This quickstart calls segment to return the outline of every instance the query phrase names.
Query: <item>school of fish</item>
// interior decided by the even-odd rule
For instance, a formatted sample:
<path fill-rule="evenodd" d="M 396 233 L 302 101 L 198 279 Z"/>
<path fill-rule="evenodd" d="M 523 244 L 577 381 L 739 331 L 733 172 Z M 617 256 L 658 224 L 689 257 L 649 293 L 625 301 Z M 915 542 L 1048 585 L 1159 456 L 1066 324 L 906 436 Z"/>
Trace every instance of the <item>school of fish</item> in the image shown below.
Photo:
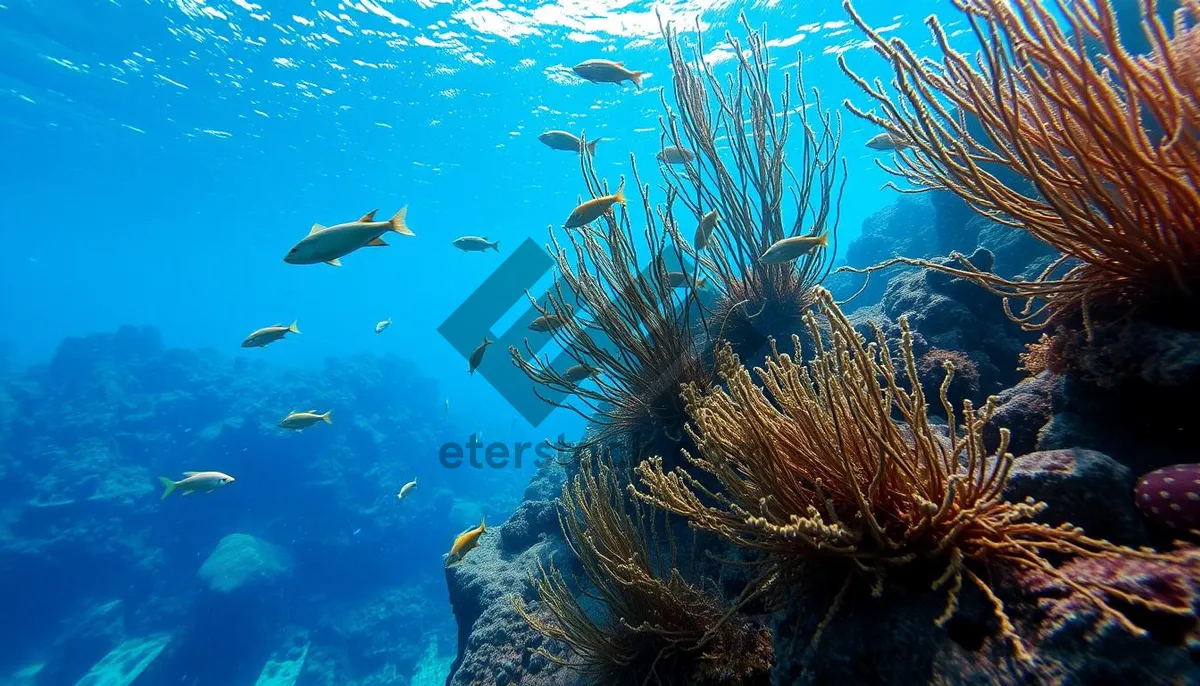
<path fill-rule="evenodd" d="M 353 221 L 326 226 L 316 222 L 287 252 L 282 261 L 295 265 L 323 264 L 340 267 L 343 259 L 366 247 L 387 247 L 384 235 L 416 236 L 407 224 L 407 205 L 384 221 L 375 221 L 376 209 Z M 819 224 L 805 234 L 787 237 L 773 243 L 758 259 L 761 264 L 778 265 L 789 263 L 828 246 L 828 235 Z M 576 65 L 571 70 L 581 79 L 598 84 L 632 85 L 640 90 L 649 73 L 629 69 L 622 62 L 592 58 Z M 164 488 L 161 500 L 177 490 L 184 495 L 213 492 L 235 482 L 234 477 L 219 471 L 186 471 L 180 480 L 158 477 Z M 583 201 L 571 211 L 561 226 L 568 229 L 585 227 L 627 203 L 623 184 L 612 194 Z M 549 130 L 537 136 L 539 141 L 552 150 L 594 157 L 601 138 L 587 139 L 582 131 L 577 135 L 565 130 Z M 695 152 L 679 145 L 665 145 L 655 156 L 664 169 L 682 167 L 687 178 L 700 179 L 703 160 Z M 696 251 L 719 249 L 721 217 L 716 207 L 698 218 L 692 246 Z M 264 348 L 287 337 L 301 334 L 294 320 L 290 325 L 274 324 L 254 330 L 240 343 L 242 348 Z M 457 563 L 476 547 L 487 530 L 483 516 L 478 524 L 455 536 L 445 557 L 447 566 Z M 276 424 L 280 429 L 301 432 L 319 423 L 332 424 L 331 411 L 309 410 L 290 412 Z M 542 312 L 527 325 L 532 332 L 553 334 L 569 325 L 574 313 Z M 449 242 L 452 246 L 465 253 L 500 252 L 499 241 L 482 236 L 464 235 Z M 903 136 L 893 132 L 882 132 L 866 142 L 865 147 L 878 151 L 903 153 L 909 145 Z M 671 288 L 708 289 L 707 279 L 682 272 L 666 273 Z M 580 363 L 565 370 L 562 375 L 568 384 L 580 384 L 601 374 L 599 369 Z M 467 373 L 473 375 L 483 364 L 488 348 L 495 342 L 487 336 L 469 355 Z M 415 478 L 399 488 L 396 500 L 405 500 L 417 485 Z M 381 334 L 393 324 L 391 317 L 376 322 L 374 333 Z M 445 411 L 449 413 L 450 399 L 444 398 Z"/>

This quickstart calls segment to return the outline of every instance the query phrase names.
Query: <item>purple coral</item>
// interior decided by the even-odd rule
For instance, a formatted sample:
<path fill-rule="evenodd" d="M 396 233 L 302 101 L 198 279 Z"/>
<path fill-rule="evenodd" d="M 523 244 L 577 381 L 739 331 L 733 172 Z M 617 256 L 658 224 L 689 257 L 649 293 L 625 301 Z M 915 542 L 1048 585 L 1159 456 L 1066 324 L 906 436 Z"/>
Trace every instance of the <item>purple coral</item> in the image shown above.
<path fill-rule="evenodd" d="M 1179 464 L 1161 468 L 1143 475 L 1138 481 L 1135 491 L 1136 503 L 1147 519 L 1174 529 L 1200 529 L 1200 464 Z"/>

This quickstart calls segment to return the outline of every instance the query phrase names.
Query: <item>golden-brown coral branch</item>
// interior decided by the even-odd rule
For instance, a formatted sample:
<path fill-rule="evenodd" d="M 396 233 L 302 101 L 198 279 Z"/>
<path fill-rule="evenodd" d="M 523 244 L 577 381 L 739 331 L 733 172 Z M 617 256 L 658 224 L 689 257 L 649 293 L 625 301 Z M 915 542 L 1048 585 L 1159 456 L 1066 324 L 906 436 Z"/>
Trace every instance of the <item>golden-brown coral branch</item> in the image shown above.
<path fill-rule="evenodd" d="M 555 342 L 578 363 L 587 365 L 597 372 L 586 384 L 567 378 L 564 370 L 555 369 L 548 359 L 539 359 L 527 349 L 528 358 L 515 348 L 511 349 L 512 359 L 538 387 L 573 394 L 568 406 L 597 424 L 589 445 L 620 435 L 646 443 L 665 431 L 681 432 L 686 417 L 678 388 L 682 382 L 702 382 L 709 378 L 692 329 L 700 314 L 694 289 L 674 289 L 668 274 L 668 258 L 681 263 L 680 239 L 673 221 L 674 189 L 667 189 L 663 205 L 655 206 L 631 156 L 634 184 L 638 190 L 646 223 L 644 231 L 635 231 L 629 213 L 618 205 L 598 220 L 599 227 L 565 228 L 563 238 L 551 230 L 549 249 L 557 264 L 559 274 L 545 306 L 530 299 L 542 314 L 554 314 L 563 324 L 552 332 Z M 596 173 L 589 155 L 581 154 L 582 176 L 592 198 L 608 194 Z"/>
<path fill-rule="evenodd" d="M 794 356 L 775 351 L 752 375 L 726 347 L 718 359 L 721 386 L 685 389 L 697 454 L 687 454 L 695 467 L 714 476 L 720 488 L 703 487 L 697 474 L 663 468 L 662 460 L 649 460 L 638 467 L 642 489 L 630 489 L 642 500 L 689 519 L 695 528 L 714 533 L 738 545 L 762 551 L 771 576 L 786 582 L 842 559 L 837 574 L 849 567 L 866 573 L 878 589 L 887 569 L 921 560 L 947 565 L 932 587 L 948 589 L 947 610 L 938 621 L 943 623 L 953 614 L 965 579 L 980 586 L 994 607 L 1002 635 L 1019 657 L 1028 657 L 999 597 L 981 581 L 988 573 L 1030 569 L 1055 578 L 1088 601 L 1106 618 L 1134 632 L 1142 631 L 1104 598 L 1126 599 L 1128 593 L 1100 582 L 1086 585 L 1065 578 L 1044 556 L 1049 553 L 1086 558 L 1124 557 L 1161 561 L 1168 558 L 1090 538 L 1071 525 L 1052 527 L 1032 521 L 1046 506 L 1032 501 L 1012 503 L 1002 497 L 1014 459 L 1007 451 L 1009 433 L 1001 429 L 998 451 L 986 451 L 982 434 L 997 410 L 993 398 L 978 409 L 967 400 L 956 414 L 940 389 L 949 420 L 948 435 L 930 423 L 912 350 L 912 335 L 903 319 L 898 351 L 876 329 L 874 343 L 864 341 L 824 289 L 818 289 L 818 305 L 829 334 L 823 335 L 815 316 L 809 314 L 810 337 L 817 345 L 810 362 L 801 365 L 798 336 Z M 893 364 L 893 352 L 904 364 Z"/>
<path fill-rule="evenodd" d="M 737 614 L 738 606 L 728 606 L 685 579 L 672 554 L 665 554 L 652 524 L 657 515 L 624 494 L 611 462 L 583 457 L 579 475 L 562 489 L 560 523 L 567 541 L 605 612 L 599 618 L 585 609 L 557 569 L 541 569 L 533 582 L 546 615 L 533 612 L 515 597 L 512 606 L 538 633 L 570 646 L 573 660 L 550 657 L 604 684 L 628 683 L 693 684 L 738 684 L 766 674 L 774 660 L 770 634 Z"/>
<path fill-rule="evenodd" d="M 1029 305 L 1018 319 L 1030 328 L 1043 326 L 1065 312 L 1078 312 L 1087 300 L 1103 295 L 1132 296 L 1135 301 L 1162 296 L 1192 298 L 1200 293 L 1200 80 L 1193 58 L 1200 56 L 1200 32 L 1191 26 L 1200 18 L 1200 2 L 1187 0 L 1177 12 L 1172 33 L 1158 19 L 1156 0 L 1140 0 L 1149 55 L 1133 55 L 1121 42 L 1111 0 L 1059 0 L 1052 4 L 1027 0 L 953 0 L 964 13 L 980 49 L 974 61 L 955 51 L 937 18 L 927 20 L 942 60 L 921 59 L 907 44 L 873 31 L 846 0 L 843 6 L 893 69 L 890 91 L 880 81 L 870 84 L 839 62 L 878 109 L 872 112 L 847 103 L 853 113 L 883 128 L 908 145 L 886 170 L 920 188 L 950 190 L 989 218 L 1024 230 L 1080 263 L 1058 276 L 1047 272 L 1034 282 L 1011 281 L 970 268 L 963 275 L 1011 297 L 1041 300 L 1044 306 Z M 996 176 L 997 166 L 1024 179 L 1031 190 L 1013 189 Z"/>

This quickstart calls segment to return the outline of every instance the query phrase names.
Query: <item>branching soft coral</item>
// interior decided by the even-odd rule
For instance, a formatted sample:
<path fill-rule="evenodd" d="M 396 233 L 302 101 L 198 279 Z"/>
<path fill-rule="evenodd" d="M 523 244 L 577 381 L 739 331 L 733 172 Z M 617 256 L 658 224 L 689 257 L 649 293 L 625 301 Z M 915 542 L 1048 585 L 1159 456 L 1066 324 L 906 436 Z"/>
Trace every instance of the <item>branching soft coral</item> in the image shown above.
<path fill-rule="evenodd" d="M 943 59 L 921 59 L 911 47 L 870 29 L 846 1 L 845 9 L 895 71 L 889 90 L 878 80 L 871 85 L 840 64 L 872 100 L 875 110 L 850 109 L 904 144 L 888 171 L 922 189 L 942 189 L 955 193 L 988 218 L 1023 230 L 1064 254 L 1034 281 L 1015 281 L 978 269 L 960 255 L 961 270 L 908 259 L 890 261 L 936 268 L 974 280 L 998 295 L 1026 301 L 1022 309 L 1009 315 L 1029 328 L 1039 328 L 1070 315 L 1088 326 L 1089 304 L 1117 304 L 1116 316 L 1132 306 L 1193 309 L 1200 294 L 1200 104 L 1200 30 L 1192 27 L 1200 17 L 1200 0 L 1183 0 L 1170 31 L 1157 16 L 1157 0 L 1140 0 L 1142 28 L 1151 47 L 1148 55 L 1134 56 L 1122 45 L 1111 0 L 954 0 L 981 48 L 974 61 L 952 49 L 944 29 L 934 16 L 927 21 Z M 1022 178 L 1033 192 L 1008 187 L 996 174 L 997 167 Z"/>
<path fill-rule="evenodd" d="M 770 84 L 771 66 L 764 34 L 753 30 L 742 15 L 746 36 L 744 44 L 730 33 L 725 34 L 735 61 L 735 73 L 722 80 L 705 60 L 703 35 L 697 30 L 694 51 L 685 50 L 678 32 L 670 25 L 662 26 L 671 59 L 674 110 L 664 94 L 663 144 L 691 150 L 695 155 L 677 164 L 661 164 L 664 174 L 696 221 L 715 209 L 721 222 L 705 246 L 686 246 L 721 294 L 715 311 L 716 333 L 747 355 L 761 348 L 769 334 L 787 335 L 801 326 L 801 314 L 813 301 L 813 288 L 828 275 L 835 253 L 842 192 L 846 180 L 844 160 L 839 161 L 840 117 L 823 109 L 818 90 L 807 94 L 798 60 L 794 95 L 791 74 L 787 73 L 777 101 Z M 758 260 L 772 244 L 787 237 L 825 234 L 830 246 L 812 251 L 793 262 L 772 265 Z M 800 142 L 787 155 L 784 150 L 793 134 L 799 134 Z"/>
<path fill-rule="evenodd" d="M 727 347 L 720 359 L 721 387 L 685 389 L 698 455 L 687 455 L 696 467 L 714 476 L 720 488 L 709 487 L 683 469 L 667 471 L 658 459 L 640 465 L 641 499 L 688 519 L 694 527 L 764 553 L 764 575 L 780 591 L 806 574 L 845 574 L 847 580 L 822 628 L 833 615 L 855 569 L 867 576 L 878 594 L 888 568 L 920 562 L 945 565 L 932 587 L 949 589 L 947 605 L 939 625 L 953 617 L 964 581 L 972 583 L 992 602 L 1001 633 L 1021 659 L 1029 657 L 999 599 L 984 579 L 1007 568 L 1047 574 L 1095 607 L 1102 617 L 1139 634 L 1143 631 L 1109 603 L 1109 597 L 1144 607 L 1153 603 L 1101 580 L 1084 584 L 1058 572 L 1045 556 L 1164 558 L 1090 538 L 1071 524 L 1053 527 L 1031 521 L 1045 506 L 1032 500 L 1014 504 L 1001 497 L 1014 459 L 1007 453 L 1008 431 L 1002 429 L 999 451 L 990 457 L 984 449 L 983 430 L 994 413 L 993 399 L 979 410 L 966 400 L 958 416 L 945 398 L 954 370 L 948 363 L 940 399 L 949 420 L 948 433 L 930 423 L 905 320 L 898 352 L 905 369 L 896 370 L 888 343 L 877 329 L 875 343 L 865 344 L 825 290 L 819 289 L 819 309 L 831 332 L 825 337 L 812 313 L 806 320 L 817 349 L 808 365 L 775 350 L 763 368 L 754 369 L 760 386 Z M 1183 614 L 1187 607 L 1165 608 Z"/>
<path fill-rule="evenodd" d="M 548 658 L 578 670 L 598 684 L 735 684 L 768 683 L 773 654 L 770 632 L 750 622 L 682 576 L 672 556 L 655 546 L 654 513 L 625 495 L 611 466 L 603 461 L 595 466 L 585 457 L 578 476 L 562 490 L 560 521 L 565 536 L 608 616 L 599 622 L 583 607 L 557 569 L 542 570 L 534 583 L 548 618 L 533 612 L 514 598 L 514 607 L 537 632 L 571 647 L 572 661 L 564 661 L 546 652 Z"/>
<path fill-rule="evenodd" d="M 553 330 L 554 340 L 579 364 L 594 372 L 586 384 L 531 354 L 526 359 L 516 347 L 510 349 L 514 362 L 540 387 L 572 394 L 565 405 L 591 421 L 596 429 L 587 445 L 619 437 L 630 443 L 637 455 L 651 446 L 670 446 L 682 439 L 686 414 L 680 394 L 681 383 L 702 383 L 711 377 L 692 329 L 699 313 L 694 289 L 676 289 L 671 285 L 670 264 L 683 262 L 672 214 L 675 195 L 669 188 L 663 205 L 655 207 L 630 158 L 645 220 L 645 231 L 637 231 L 623 206 L 615 206 L 592 225 L 564 229 L 564 239 L 551 232 L 551 250 L 559 270 L 546 305 L 533 305 L 562 324 Z M 590 198 L 607 195 L 588 155 L 581 155 L 582 172 Z"/>

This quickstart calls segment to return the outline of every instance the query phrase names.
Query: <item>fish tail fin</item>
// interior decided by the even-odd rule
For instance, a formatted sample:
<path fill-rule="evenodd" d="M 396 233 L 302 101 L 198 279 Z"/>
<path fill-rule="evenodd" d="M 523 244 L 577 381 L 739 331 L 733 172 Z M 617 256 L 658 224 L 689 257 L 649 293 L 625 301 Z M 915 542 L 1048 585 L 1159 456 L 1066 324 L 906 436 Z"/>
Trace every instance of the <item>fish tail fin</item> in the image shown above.
<path fill-rule="evenodd" d="M 486 532 L 486 529 L 485 516 L 481 514 L 481 519 L 480 528 L 481 532 Z"/>
<path fill-rule="evenodd" d="M 596 146 L 600 139 L 595 140 L 591 141 L 586 144 L 587 150 L 589 156 L 594 156 L 595 154 Z"/>
<path fill-rule="evenodd" d="M 294 321 L 288 326 L 287 330 L 294 334 L 301 334 L 297 327 L 298 321 Z"/>
<path fill-rule="evenodd" d="M 407 227 L 405 222 L 407 210 L 407 205 L 398 211 L 390 220 L 390 230 L 403 235 L 412 236 L 416 235 Z"/>
<path fill-rule="evenodd" d="M 817 241 L 817 245 L 821 247 L 827 247 L 829 243 L 828 240 L 828 232 L 824 232 L 819 236 Z"/>
<path fill-rule="evenodd" d="M 332 424 L 331 415 L 331 410 L 321 415 L 321 419 L 328 424 Z"/>
<path fill-rule="evenodd" d="M 499 252 L 498 245 L 498 240 L 493 242 L 492 243 L 490 247 L 497 252 Z"/>
<path fill-rule="evenodd" d="M 627 204 L 626 199 L 624 192 L 624 183 L 623 180 L 615 195 L 615 201 L 620 204 L 624 206 Z"/>
<path fill-rule="evenodd" d="M 640 71 L 635 71 L 630 74 L 630 78 L 633 83 L 637 89 L 642 89 L 642 83 L 645 73 Z"/>
<path fill-rule="evenodd" d="M 166 477 L 159 477 L 160 484 L 164 485 L 165 489 L 160 498 L 162 500 L 169 496 L 176 488 L 176 485 L 174 481 Z"/>

